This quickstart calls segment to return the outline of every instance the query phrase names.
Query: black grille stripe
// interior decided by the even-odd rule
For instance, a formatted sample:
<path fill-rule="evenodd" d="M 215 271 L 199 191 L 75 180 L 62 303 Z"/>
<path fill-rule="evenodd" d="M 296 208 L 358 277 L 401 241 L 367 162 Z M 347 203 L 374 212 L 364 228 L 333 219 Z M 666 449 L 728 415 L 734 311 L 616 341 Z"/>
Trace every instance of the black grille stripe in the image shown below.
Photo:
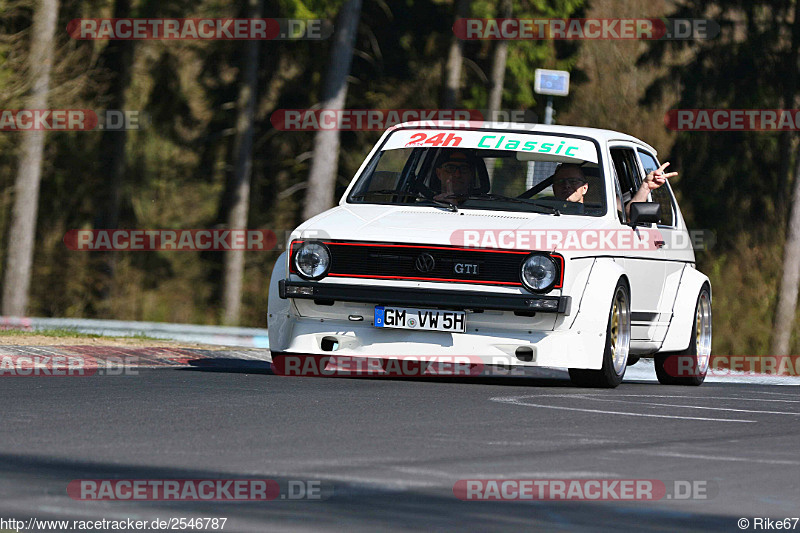
<path fill-rule="evenodd" d="M 522 286 L 520 279 L 520 268 L 523 261 L 532 251 L 514 250 L 492 250 L 455 247 L 395 244 L 324 241 L 331 251 L 331 267 L 328 276 L 381 279 L 397 279 L 473 283 L 487 285 Z M 435 260 L 436 264 L 432 271 L 424 273 L 419 272 L 415 267 L 416 260 L 422 253 L 429 253 Z M 478 265 L 478 274 L 457 273 L 454 268 L 457 263 Z M 554 255 L 561 270 L 563 259 Z M 562 286 L 560 281 L 555 288 Z"/>

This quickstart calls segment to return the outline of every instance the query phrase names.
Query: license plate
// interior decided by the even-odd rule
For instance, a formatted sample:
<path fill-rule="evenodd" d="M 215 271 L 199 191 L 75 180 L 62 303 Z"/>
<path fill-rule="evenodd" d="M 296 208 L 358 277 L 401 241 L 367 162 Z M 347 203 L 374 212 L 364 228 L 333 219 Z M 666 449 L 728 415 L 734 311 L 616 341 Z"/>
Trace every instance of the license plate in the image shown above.
<path fill-rule="evenodd" d="M 465 311 L 448 311 L 376 306 L 374 314 L 374 326 L 379 327 L 420 330 L 455 332 L 466 332 Z"/>

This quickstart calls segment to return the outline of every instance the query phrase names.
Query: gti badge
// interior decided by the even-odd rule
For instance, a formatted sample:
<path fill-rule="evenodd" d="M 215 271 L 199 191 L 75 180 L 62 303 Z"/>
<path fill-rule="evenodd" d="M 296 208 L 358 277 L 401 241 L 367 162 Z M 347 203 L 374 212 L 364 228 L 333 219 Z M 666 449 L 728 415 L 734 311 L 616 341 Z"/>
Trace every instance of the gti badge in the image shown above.
<path fill-rule="evenodd" d="M 479 274 L 479 264 L 459 263 L 454 264 L 454 272 L 458 274 Z"/>

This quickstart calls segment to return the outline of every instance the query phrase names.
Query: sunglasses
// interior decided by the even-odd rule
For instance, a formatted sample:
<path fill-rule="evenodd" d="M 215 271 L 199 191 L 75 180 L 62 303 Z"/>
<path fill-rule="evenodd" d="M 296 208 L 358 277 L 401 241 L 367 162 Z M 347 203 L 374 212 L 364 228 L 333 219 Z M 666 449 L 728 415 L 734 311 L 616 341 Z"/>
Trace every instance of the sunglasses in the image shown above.
<path fill-rule="evenodd" d="M 579 187 L 583 185 L 585 181 L 579 178 L 568 178 L 566 179 L 555 180 L 554 183 L 555 186 L 562 186 Z"/>
<path fill-rule="evenodd" d="M 472 169 L 471 165 L 464 163 L 459 164 L 457 163 L 446 163 L 439 167 L 450 173 L 454 173 L 458 171 L 462 174 L 470 173 Z"/>

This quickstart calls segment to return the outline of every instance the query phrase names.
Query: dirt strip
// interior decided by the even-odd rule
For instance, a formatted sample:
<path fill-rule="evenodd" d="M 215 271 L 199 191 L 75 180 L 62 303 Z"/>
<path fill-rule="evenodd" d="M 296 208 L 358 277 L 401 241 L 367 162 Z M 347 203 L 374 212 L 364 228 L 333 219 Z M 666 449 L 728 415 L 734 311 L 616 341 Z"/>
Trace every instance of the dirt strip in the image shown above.
<path fill-rule="evenodd" d="M 75 339 L 83 344 L 62 344 L 62 339 L 49 338 L 51 345 L 37 344 L 0 344 L 0 376 L 59 376 L 126 375 L 136 374 L 136 368 L 162 368 L 169 367 L 251 372 L 269 372 L 271 368 L 268 357 L 268 350 L 256 349 L 226 348 L 215 346 L 198 348 L 187 344 L 129 339 L 137 342 L 115 342 L 111 339 Z M 87 344 L 91 340 L 104 341 Z M 28 336 L 19 340 L 29 340 Z M 53 345 L 54 340 L 60 344 Z"/>
<path fill-rule="evenodd" d="M 65 337 L 58 337 L 49 335 L 23 334 L 15 335 L 0 335 L 0 349 L 7 345 L 26 346 L 56 346 L 81 345 L 120 347 L 141 347 L 152 348 L 156 347 L 167 348 L 194 348 L 208 350 L 226 350 L 226 347 L 213 345 L 199 344 L 153 339 L 146 339 L 134 337 L 93 337 L 89 336 Z"/>

